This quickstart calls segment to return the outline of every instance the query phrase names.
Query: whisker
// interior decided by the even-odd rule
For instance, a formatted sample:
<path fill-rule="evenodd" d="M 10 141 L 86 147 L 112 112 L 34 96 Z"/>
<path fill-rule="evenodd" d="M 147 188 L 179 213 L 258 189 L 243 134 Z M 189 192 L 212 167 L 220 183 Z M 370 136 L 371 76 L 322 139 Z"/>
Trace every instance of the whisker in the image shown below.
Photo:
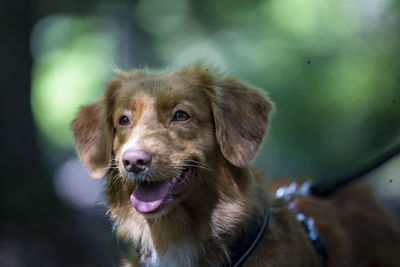
<path fill-rule="evenodd" d="M 188 164 L 182 163 L 180 164 L 176 164 L 176 166 L 183 167 L 192 167 L 204 169 L 212 172 L 215 172 L 215 170 L 209 168 L 202 165 L 194 164 Z"/>

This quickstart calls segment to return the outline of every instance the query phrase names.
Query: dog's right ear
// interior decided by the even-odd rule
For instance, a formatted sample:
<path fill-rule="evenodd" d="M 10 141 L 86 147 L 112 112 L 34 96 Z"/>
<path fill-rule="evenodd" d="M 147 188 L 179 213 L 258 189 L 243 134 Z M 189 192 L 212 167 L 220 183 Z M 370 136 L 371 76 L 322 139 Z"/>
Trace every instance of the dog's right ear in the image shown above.
<path fill-rule="evenodd" d="M 112 145 L 114 136 L 114 132 L 112 118 L 112 112 L 115 99 L 121 86 L 120 73 L 117 78 L 110 82 L 104 96 L 95 102 L 86 106 L 82 107 L 75 118 L 71 123 L 76 150 L 83 165 L 93 178 L 101 178 L 106 174 L 108 166 L 112 158 Z"/>

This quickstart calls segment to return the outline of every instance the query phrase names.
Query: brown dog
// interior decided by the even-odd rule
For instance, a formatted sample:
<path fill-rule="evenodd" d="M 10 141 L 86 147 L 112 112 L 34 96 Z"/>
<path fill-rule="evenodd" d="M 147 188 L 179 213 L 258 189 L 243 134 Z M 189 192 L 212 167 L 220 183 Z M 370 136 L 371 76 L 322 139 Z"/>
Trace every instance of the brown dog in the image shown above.
<path fill-rule="evenodd" d="M 82 108 L 72 124 L 77 152 L 83 164 L 94 178 L 107 177 L 106 194 L 111 216 L 115 223 L 118 236 L 133 243 L 132 256 L 125 266 L 215 266 L 228 265 L 233 253 L 231 246 L 258 229 L 252 229 L 268 215 L 264 212 L 268 206 L 269 222 L 260 240 L 242 266 L 302 266 L 307 267 L 322 266 L 321 258 L 314 248 L 296 217 L 283 200 L 267 198 L 265 179 L 257 170 L 249 166 L 260 146 L 267 128 L 272 105 L 261 92 L 234 79 L 196 65 L 172 73 L 147 73 L 136 70 L 129 73 L 118 73 L 110 83 L 103 97 L 94 103 Z M 395 217 L 381 207 L 370 193 L 363 189 L 349 187 L 324 200 L 306 196 L 297 199 L 291 204 L 306 215 L 313 218 L 329 252 L 328 267 L 400 266 L 400 233 Z"/>

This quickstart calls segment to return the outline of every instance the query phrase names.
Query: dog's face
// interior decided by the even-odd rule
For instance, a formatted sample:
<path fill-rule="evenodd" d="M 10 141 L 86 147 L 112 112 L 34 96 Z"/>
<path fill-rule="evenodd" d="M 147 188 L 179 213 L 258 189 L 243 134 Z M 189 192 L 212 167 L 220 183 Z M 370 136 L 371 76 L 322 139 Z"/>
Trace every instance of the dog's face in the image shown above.
<path fill-rule="evenodd" d="M 143 75 L 140 79 L 131 81 L 121 88 L 112 115 L 112 124 L 115 130 L 113 145 L 115 163 L 122 178 L 135 182 L 135 189 L 130 197 L 132 204 L 137 211 L 148 215 L 167 211 L 166 207 L 172 207 L 171 203 L 176 202 L 189 193 L 191 183 L 215 152 L 212 151 L 216 144 L 210 104 L 204 90 L 194 87 L 188 90 L 189 85 L 174 77 L 158 77 Z"/>
<path fill-rule="evenodd" d="M 159 216 L 166 213 L 183 200 L 187 198 L 204 178 L 204 173 L 213 169 L 219 155 L 230 164 L 244 168 L 254 157 L 260 145 L 267 126 L 271 105 L 260 92 L 232 79 L 213 74 L 199 66 L 195 66 L 167 74 L 148 74 L 138 71 L 118 74 L 110 84 L 102 99 L 83 108 L 72 123 L 77 151 L 84 165 L 93 177 L 101 177 L 108 173 L 133 185 L 133 190 L 127 198 L 138 212 L 146 216 Z"/>

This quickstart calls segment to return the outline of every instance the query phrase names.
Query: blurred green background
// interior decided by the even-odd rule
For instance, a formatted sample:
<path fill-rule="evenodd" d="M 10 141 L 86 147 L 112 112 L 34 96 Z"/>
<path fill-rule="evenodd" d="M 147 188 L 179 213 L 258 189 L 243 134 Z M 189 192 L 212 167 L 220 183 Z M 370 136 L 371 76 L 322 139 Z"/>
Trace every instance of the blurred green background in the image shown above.
<path fill-rule="evenodd" d="M 14 191 L 6 189 L 13 185 L 27 190 L 25 197 L 37 188 L 47 188 L 48 195 L 37 193 L 34 198 L 37 202 L 18 200 L 33 206 L 40 202 L 46 222 L 53 225 L 54 210 L 74 221 L 54 230 L 56 234 L 61 228 L 68 232 L 57 240 L 74 236 L 65 250 L 72 255 L 65 261 L 56 256 L 61 244 L 53 243 L 51 234 L 47 246 L 56 246 L 51 253 L 41 252 L 49 260 L 39 265 L 32 258 L 21 260 L 18 255 L 24 246 L 18 245 L 24 238 L 6 237 L 0 245 L 0 266 L 7 266 L 87 266 L 109 266 L 119 261 L 121 244 L 116 244 L 102 207 L 101 181 L 90 180 L 76 159 L 69 124 L 79 107 L 96 99 L 102 92 L 114 69 L 119 68 L 126 70 L 145 67 L 160 69 L 176 69 L 200 60 L 251 83 L 266 91 L 276 106 L 270 129 L 256 162 L 272 179 L 283 177 L 329 179 L 341 176 L 363 167 L 382 152 L 400 141 L 400 2 L 393 0 L 318 0 L 194 1 L 180 0 L 100 1 L 39 1 L 28 1 L 23 12 L 16 4 L 5 4 L 1 7 L 2 17 L 10 20 L 4 27 L 9 46 L 13 49 L 18 46 L 26 52 L 19 57 L 30 60 L 21 63 L 8 53 L 10 67 L 3 66 L 5 78 L 17 77 L 29 85 L 15 88 L 12 100 L 3 99 L 6 114 L 32 117 L 25 136 L 36 147 L 29 152 L 23 147 L 24 153 L 39 162 L 26 175 L 34 174 L 42 183 L 33 182 L 21 174 L 27 181 L 25 186 L 15 180 L 4 180 L 4 203 L 12 202 L 21 209 L 16 211 L 7 204 L 8 225 L 17 221 L 16 214 L 25 213 L 29 208 L 12 201 Z M 371 175 L 368 180 L 391 209 L 400 211 L 400 161 L 396 159 Z M 35 212 L 17 222 L 32 225 L 35 240 L 44 226 L 37 222 L 37 214 Z M 9 168 L 21 160 L 19 153 L 14 156 L 15 146 L 4 144 L 5 153 L 11 153 Z M 17 112 L 13 111 L 15 98 L 20 99 L 30 108 Z M 91 255 L 105 254 L 98 251 L 107 251 L 107 257 L 94 260 Z M 27 71 L 24 77 L 19 71 L 18 64 L 24 64 Z M 22 37 L 14 36 L 17 26 Z M 2 93 L 7 94 L 8 86 L 3 86 Z M 23 146 L 20 138 L 16 145 Z M 45 208 L 50 201 L 52 208 Z M 7 248 L 11 241 L 14 247 Z M 19 225 L 14 231 L 20 232 Z M 11 256 L 5 257 L 5 251 Z"/>

